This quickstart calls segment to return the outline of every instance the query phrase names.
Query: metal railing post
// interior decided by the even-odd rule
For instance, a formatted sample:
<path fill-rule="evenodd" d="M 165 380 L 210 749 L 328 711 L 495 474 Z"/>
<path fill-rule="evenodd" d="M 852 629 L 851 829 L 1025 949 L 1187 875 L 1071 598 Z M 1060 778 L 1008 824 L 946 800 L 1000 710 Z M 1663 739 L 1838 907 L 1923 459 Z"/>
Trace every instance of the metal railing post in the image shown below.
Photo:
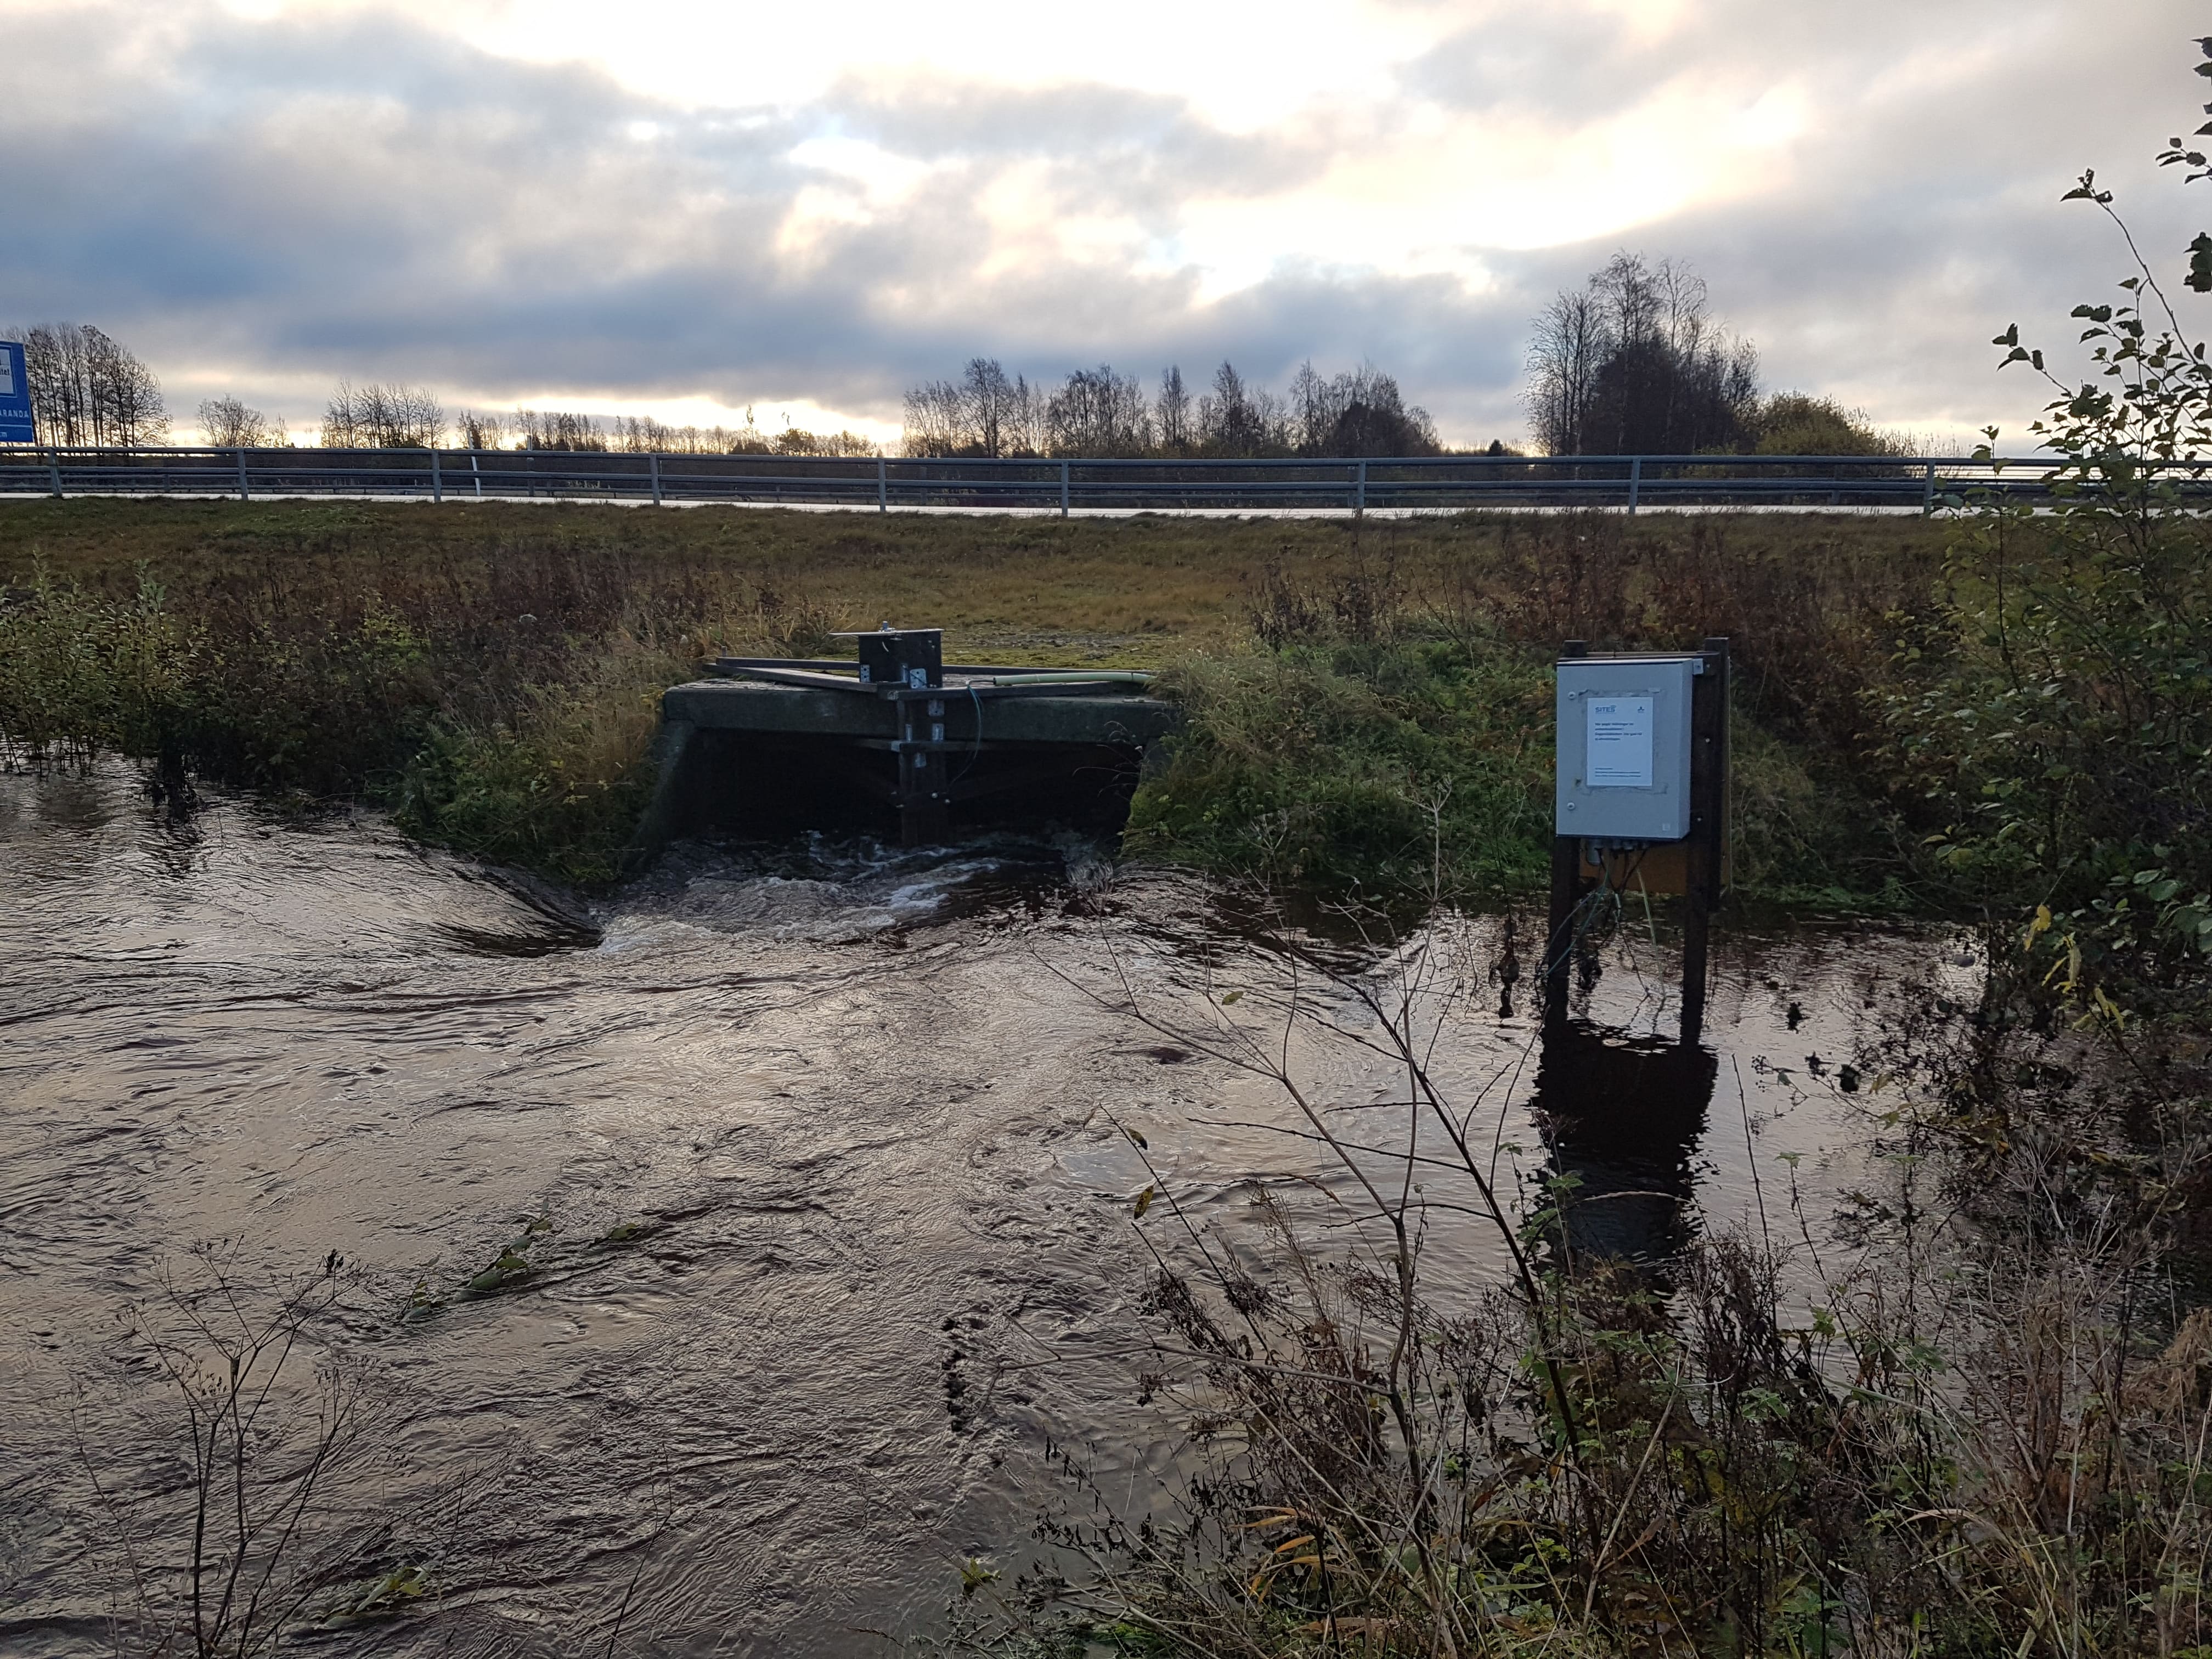
<path fill-rule="evenodd" d="M 477 499 L 481 500 L 483 496 L 483 487 L 477 451 L 472 447 L 470 452 L 471 468 L 474 483 L 474 491 Z"/>
<path fill-rule="evenodd" d="M 1635 515 L 1638 508 L 1643 459 L 1641 455 L 1632 459 L 1626 513 L 1632 516 Z"/>
<path fill-rule="evenodd" d="M 1354 509 L 1356 517 L 1364 517 L 1367 483 L 1368 462 L 1363 458 L 1357 464 Z"/>
<path fill-rule="evenodd" d="M 1923 517 L 1932 515 L 1935 495 L 1936 473 L 1936 463 L 1931 459 L 1926 464 L 1923 487 Z"/>
<path fill-rule="evenodd" d="M 885 458 L 879 455 L 877 459 L 878 502 L 879 513 L 887 513 L 888 504 L 887 476 L 887 463 Z"/>
<path fill-rule="evenodd" d="M 442 503 L 442 481 L 440 455 L 434 444 L 430 450 L 430 469 L 434 502 Z"/>
<path fill-rule="evenodd" d="M 1064 519 L 1069 516 L 1070 494 L 1070 462 L 1062 459 L 1060 469 L 1060 516 Z"/>
<path fill-rule="evenodd" d="M 250 500 L 245 448 L 241 447 L 234 449 L 234 455 L 236 469 L 238 497 L 242 501 Z"/>
<path fill-rule="evenodd" d="M 657 507 L 664 504 L 663 488 L 658 453 L 648 453 L 648 460 L 653 503 Z"/>

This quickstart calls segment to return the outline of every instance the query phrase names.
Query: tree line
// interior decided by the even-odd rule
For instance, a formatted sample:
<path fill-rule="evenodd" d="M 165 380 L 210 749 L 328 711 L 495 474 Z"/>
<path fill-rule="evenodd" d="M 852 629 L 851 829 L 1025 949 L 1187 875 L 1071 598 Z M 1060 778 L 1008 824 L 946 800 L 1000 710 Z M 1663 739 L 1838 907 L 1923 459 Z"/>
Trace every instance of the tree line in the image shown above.
<path fill-rule="evenodd" d="M 1107 365 L 1074 370 L 1052 390 L 1007 372 L 997 359 L 972 358 L 957 379 L 927 381 L 906 392 L 902 451 L 907 456 L 994 458 L 1261 458 L 1304 455 L 1427 455 L 1443 453 L 1427 412 L 1406 402 L 1394 377 L 1370 365 L 1329 378 L 1303 363 L 1283 396 L 1246 379 L 1226 360 L 1216 369 L 1210 388 L 1194 392 L 1177 365 L 1164 370 L 1157 392 L 1148 393 L 1140 381 Z"/>
<path fill-rule="evenodd" d="M 325 447 L 427 448 L 445 444 L 449 435 L 459 447 L 473 450 L 515 449 L 574 453 L 744 453 L 844 456 L 874 455 L 879 452 L 873 441 L 848 431 L 821 434 L 790 426 L 772 435 L 760 430 L 749 407 L 743 428 L 672 426 L 651 416 L 592 415 L 576 411 L 518 409 L 509 415 L 463 409 L 449 421 L 434 396 L 425 389 L 398 385 L 353 386 L 343 380 L 330 399 L 319 435 Z"/>
<path fill-rule="evenodd" d="M 1791 392 L 1761 394 L 1756 349 L 1713 318 L 1706 283 L 1686 264 L 1623 252 L 1549 304 L 1533 324 L 1525 398 L 1537 454 L 1901 454 L 1906 446 L 1831 399 Z M 910 457 L 1231 459 L 1419 456 L 1445 453 L 1428 413 L 1407 401 L 1395 377 L 1370 364 L 1328 377 L 1304 362 L 1279 395 L 1223 361 L 1206 386 L 1194 386 L 1170 364 L 1153 390 L 1108 364 L 1073 370 L 1050 388 L 977 356 L 955 378 L 927 381 L 907 390 L 900 453 Z M 328 447 L 497 449 L 860 457 L 881 453 L 876 442 L 853 432 L 762 431 L 748 408 L 744 427 L 671 426 L 653 417 L 519 409 L 507 415 L 464 410 L 450 416 L 434 392 L 416 386 L 340 381 L 327 401 L 318 436 Z M 0 336 L 22 342 L 40 444 L 133 447 L 166 442 L 172 428 L 157 377 L 131 349 L 94 325 L 54 322 Z M 290 442 L 286 422 L 224 395 L 198 405 L 200 434 L 212 447 L 265 447 Z"/>
<path fill-rule="evenodd" d="M 37 442 L 46 445 L 99 447 L 158 444 L 167 440 L 171 427 L 158 380 L 143 361 L 111 337 L 91 325 L 53 323 L 6 332 L 0 337 L 22 344 Z"/>
<path fill-rule="evenodd" d="M 872 456 L 879 452 L 873 441 L 847 430 L 826 434 L 790 427 L 771 435 L 758 428 L 749 406 L 744 427 L 670 425 L 648 416 L 598 416 L 575 411 L 519 409 L 507 415 L 464 409 L 449 422 L 434 396 L 424 389 L 395 385 L 355 387 L 343 381 L 330 401 L 319 434 L 324 447 L 428 447 L 442 444 L 449 434 L 460 447 L 580 453 Z"/>

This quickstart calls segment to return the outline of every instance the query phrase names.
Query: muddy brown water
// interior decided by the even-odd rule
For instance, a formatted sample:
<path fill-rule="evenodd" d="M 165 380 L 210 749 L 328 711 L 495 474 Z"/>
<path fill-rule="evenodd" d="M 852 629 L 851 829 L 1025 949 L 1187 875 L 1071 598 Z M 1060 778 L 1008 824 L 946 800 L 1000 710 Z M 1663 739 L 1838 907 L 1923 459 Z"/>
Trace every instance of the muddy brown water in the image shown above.
<path fill-rule="evenodd" d="M 1045 1435 L 1096 1443 L 1134 1492 L 1176 1455 L 1176 1425 L 1136 1397 L 1145 1334 L 1132 1198 L 1153 1180 L 1109 1117 L 1143 1133 L 1161 1182 L 1196 1224 L 1240 1236 L 1255 1179 L 1296 1195 L 1318 1225 L 1341 1178 L 1277 1091 L 1100 1003 L 1124 975 L 1172 1018 L 1194 1018 L 1193 984 L 1265 988 L 1273 961 L 1204 882 L 1154 873 L 1101 883 L 1096 848 L 1046 840 L 901 854 L 859 842 L 676 850 L 651 877 L 588 907 L 544 902 L 365 819 L 302 828 L 218 798 L 186 826 L 168 825 L 121 767 L 88 779 L 0 780 L 0 1652 L 112 1651 L 111 1618 L 131 1596 L 91 1474 L 126 1500 L 173 1472 L 173 1403 L 131 1358 L 116 1315 L 211 1240 L 246 1283 L 313 1270 L 333 1250 L 369 1275 L 314 1339 L 378 1380 L 380 1456 L 331 1502 L 383 1528 L 370 1568 L 421 1562 L 433 1592 L 400 1619 L 306 1636 L 329 1652 L 841 1655 L 884 1652 L 940 1621 L 969 1555 L 1018 1566 L 1052 1481 L 1038 1455 Z M 1879 1170 L 1881 1143 L 1839 1071 L 1903 1002 L 1969 991 L 1979 968 L 1954 938 L 1818 927 L 1722 944 L 1705 1055 L 1663 1077 L 1622 1048 L 1542 1049 L 1525 1006 L 1499 1016 L 1494 918 L 1431 928 L 1455 963 L 1434 1068 L 1521 1203 L 1546 1170 L 1578 1176 L 1585 1245 L 1662 1255 L 1698 1229 L 1833 1230 Z M 1355 1044 L 1308 1032 L 1294 1046 L 1302 1075 L 1372 1142 L 1403 1132 L 1394 1073 Z M 1671 1032 L 1670 960 L 1650 938 L 1618 947 L 1582 1012 L 1596 1027 Z M 1425 1168 L 1430 1281 L 1478 1286 L 1499 1271 L 1498 1246 L 1449 1172 Z M 531 1217 L 533 1273 L 495 1295 L 459 1295 Z M 1638 1089 L 1680 1107 L 1627 1121 L 1613 1107 Z M 441 1308 L 403 1316 L 418 1280 Z"/>

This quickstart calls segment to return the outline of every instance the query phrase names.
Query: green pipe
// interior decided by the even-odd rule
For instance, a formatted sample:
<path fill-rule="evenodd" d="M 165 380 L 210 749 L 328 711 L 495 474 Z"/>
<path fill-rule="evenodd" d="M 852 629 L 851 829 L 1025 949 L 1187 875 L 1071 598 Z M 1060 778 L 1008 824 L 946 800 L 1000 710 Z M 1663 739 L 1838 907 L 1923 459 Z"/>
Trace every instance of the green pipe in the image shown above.
<path fill-rule="evenodd" d="M 1149 684 L 1154 677 L 1150 672 L 1103 670 L 1027 673 L 1018 676 L 1005 676 L 985 679 L 984 684 L 1000 687 L 1015 687 L 1022 685 L 1097 683 L 1145 685 Z"/>

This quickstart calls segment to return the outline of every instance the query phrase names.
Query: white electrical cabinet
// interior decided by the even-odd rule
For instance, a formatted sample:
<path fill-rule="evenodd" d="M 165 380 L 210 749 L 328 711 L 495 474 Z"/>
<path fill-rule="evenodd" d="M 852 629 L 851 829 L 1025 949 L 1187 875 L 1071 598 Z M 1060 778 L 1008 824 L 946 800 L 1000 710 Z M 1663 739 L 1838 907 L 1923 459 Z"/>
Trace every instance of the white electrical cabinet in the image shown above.
<path fill-rule="evenodd" d="M 1690 835 L 1692 678 L 1703 664 L 1694 656 L 1565 658 L 1558 663 L 1555 834 L 1608 842 L 1635 844 L 1681 840 Z"/>

